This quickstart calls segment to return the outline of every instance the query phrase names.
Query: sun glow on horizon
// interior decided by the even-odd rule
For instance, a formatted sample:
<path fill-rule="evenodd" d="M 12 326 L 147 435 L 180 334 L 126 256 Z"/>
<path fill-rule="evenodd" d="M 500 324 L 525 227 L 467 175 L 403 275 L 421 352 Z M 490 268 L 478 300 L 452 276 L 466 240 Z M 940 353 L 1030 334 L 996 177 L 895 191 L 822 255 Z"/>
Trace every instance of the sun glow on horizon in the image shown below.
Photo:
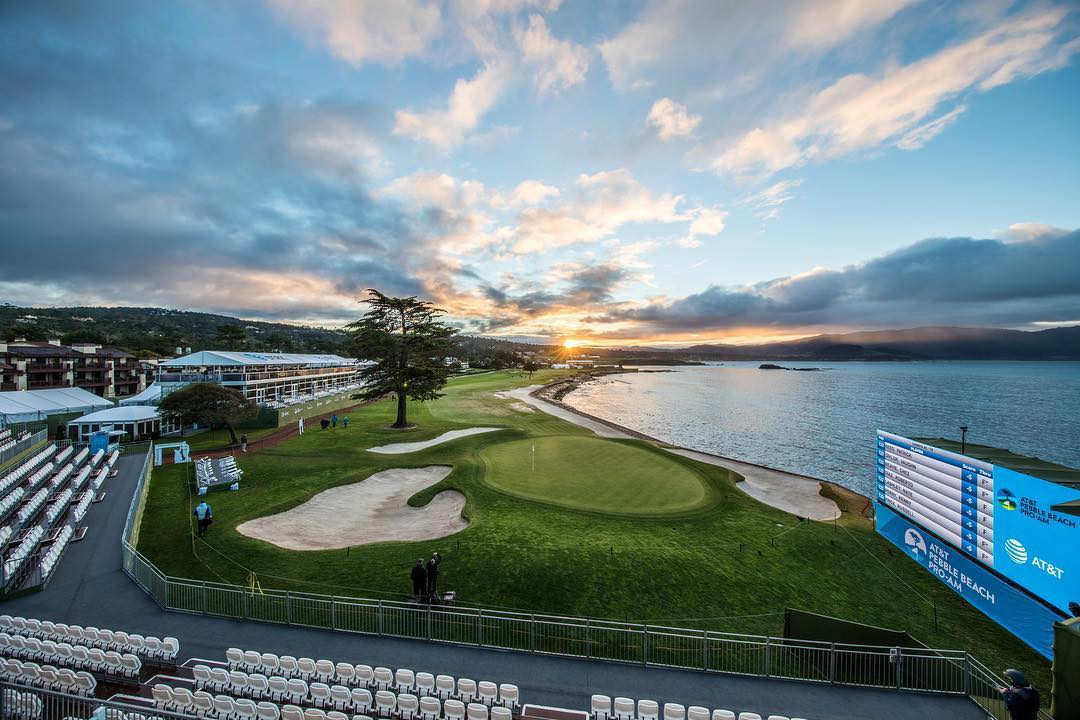
<path fill-rule="evenodd" d="M 562 345 L 566 348 L 574 348 L 580 346 L 582 343 L 582 341 L 575 339 L 565 339 Z"/>

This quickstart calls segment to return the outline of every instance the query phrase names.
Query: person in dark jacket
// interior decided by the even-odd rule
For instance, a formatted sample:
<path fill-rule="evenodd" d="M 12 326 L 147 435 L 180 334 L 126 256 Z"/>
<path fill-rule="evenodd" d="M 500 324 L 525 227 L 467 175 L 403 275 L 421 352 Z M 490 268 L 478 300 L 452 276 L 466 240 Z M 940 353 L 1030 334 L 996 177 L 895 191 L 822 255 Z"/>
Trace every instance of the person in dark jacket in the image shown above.
<path fill-rule="evenodd" d="M 1038 691 L 1030 684 L 1019 670 L 1013 669 L 1007 669 L 1002 673 L 1012 684 L 1008 687 L 998 687 L 1003 696 L 1006 708 L 1012 720 L 1037 720 L 1041 700 Z"/>
<path fill-rule="evenodd" d="M 425 594 L 425 587 L 427 575 L 424 565 L 424 560 L 421 558 L 417 560 L 410 574 L 413 585 L 413 593 L 418 599 L 422 599 Z"/>
<path fill-rule="evenodd" d="M 430 596 L 437 597 L 437 586 L 439 571 L 439 565 L 441 561 L 441 556 L 436 551 L 428 561 L 426 565 L 427 583 L 427 591 Z"/>

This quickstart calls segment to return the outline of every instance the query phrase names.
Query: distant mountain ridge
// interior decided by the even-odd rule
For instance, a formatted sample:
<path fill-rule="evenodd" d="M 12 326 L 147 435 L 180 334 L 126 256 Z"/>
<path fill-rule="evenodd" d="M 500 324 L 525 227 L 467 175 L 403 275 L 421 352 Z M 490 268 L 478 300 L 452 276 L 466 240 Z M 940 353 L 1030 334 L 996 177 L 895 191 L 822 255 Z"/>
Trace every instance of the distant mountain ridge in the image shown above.
<path fill-rule="evenodd" d="M 839 334 L 824 334 L 791 341 L 750 345 L 701 344 L 676 351 L 696 359 L 891 360 L 1080 360 L 1080 325 L 1036 331 L 1025 331 L 1005 329 L 934 326 L 899 330 L 863 331 Z"/>

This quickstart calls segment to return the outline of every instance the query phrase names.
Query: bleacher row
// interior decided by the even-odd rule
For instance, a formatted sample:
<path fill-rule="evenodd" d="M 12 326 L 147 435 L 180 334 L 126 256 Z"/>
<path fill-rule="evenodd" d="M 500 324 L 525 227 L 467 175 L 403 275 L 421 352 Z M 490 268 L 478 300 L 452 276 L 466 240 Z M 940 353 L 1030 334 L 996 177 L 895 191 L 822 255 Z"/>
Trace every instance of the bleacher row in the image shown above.
<path fill-rule="evenodd" d="M 687 707 L 678 703 L 664 703 L 662 710 L 656 701 L 644 699 L 635 702 L 632 698 L 622 697 L 615 697 L 613 702 L 612 697 L 600 694 L 591 696 L 591 720 L 661 720 L 700 720 L 763 720 L 762 715 L 752 712 L 741 712 L 737 715 L 732 711 L 725 709 L 715 709 L 711 711 L 707 708 L 699 706 Z M 767 720 L 803 720 L 799 718 L 772 714 L 767 716 Z"/>
<path fill-rule="evenodd" d="M 61 642 L 57 642 L 0 633 L 0 656 L 12 656 L 24 660 L 83 670 L 120 678 L 138 679 L 142 665 L 139 658 L 132 654 L 109 651 Z"/>
<path fill-rule="evenodd" d="M 15 436 L 9 427 L 8 429 L 0 430 L 0 453 L 14 447 L 20 442 L 32 435 L 29 431 L 25 431 Z"/>
<path fill-rule="evenodd" d="M 132 654 L 146 661 L 165 663 L 174 663 L 179 649 L 179 641 L 172 637 L 161 638 L 86 626 L 73 625 L 0 614 L 0 643 L 5 633 L 12 641 L 16 636 L 44 641 L 63 642 L 109 651 Z"/>
<path fill-rule="evenodd" d="M 57 667 L 49 665 L 40 665 L 34 662 L 23 662 L 19 660 L 0 657 L 0 675 L 7 681 L 21 685 L 70 693 L 86 697 L 93 697 L 97 686 L 97 681 L 93 675 L 85 671 L 74 671 L 69 668 Z"/>
<path fill-rule="evenodd" d="M 50 444 L 5 474 L 0 481 L 0 547 L 4 585 L 9 588 L 17 584 L 22 572 L 34 568 L 27 562 L 41 550 L 39 582 L 44 583 L 52 572 L 69 542 L 76 537 L 76 530 L 120 455 L 115 451 L 107 456 L 101 449 L 92 456 L 87 448 L 76 451 L 71 445 L 61 450 L 54 444 Z"/>

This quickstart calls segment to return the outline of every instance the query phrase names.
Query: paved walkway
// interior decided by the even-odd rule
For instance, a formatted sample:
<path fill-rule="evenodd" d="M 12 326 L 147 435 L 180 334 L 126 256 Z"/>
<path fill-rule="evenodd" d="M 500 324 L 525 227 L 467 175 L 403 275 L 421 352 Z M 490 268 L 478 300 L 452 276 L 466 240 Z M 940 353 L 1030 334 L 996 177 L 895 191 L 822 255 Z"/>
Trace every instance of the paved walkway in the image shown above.
<path fill-rule="evenodd" d="M 873 717 L 894 720 L 925 720 L 929 718 L 984 719 L 985 715 L 968 699 L 864 688 L 844 687 L 638 666 L 320 630 L 164 612 L 121 571 L 120 535 L 143 458 L 123 456 L 118 463 L 119 474 L 106 482 L 107 499 L 93 506 L 86 519 L 90 530 L 83 541 L 71 545 L 49 586 L 42 592 L 0 602 L 0 612 L 177 638 L 181 640 L 180 661 L 193 657 L 224 660 L 224 650 L 231 646 L 270 652 L 388 666 L 514 683 L 518 684 L 525 702 L 572 708 L 587 708 L 590 694 L 599 693 L 757 712 L 765 717 L 773 713 L 819 720 L 865 720 Z M 153 526 L 143 526 L 142 533 L 154 532 Z"/>

